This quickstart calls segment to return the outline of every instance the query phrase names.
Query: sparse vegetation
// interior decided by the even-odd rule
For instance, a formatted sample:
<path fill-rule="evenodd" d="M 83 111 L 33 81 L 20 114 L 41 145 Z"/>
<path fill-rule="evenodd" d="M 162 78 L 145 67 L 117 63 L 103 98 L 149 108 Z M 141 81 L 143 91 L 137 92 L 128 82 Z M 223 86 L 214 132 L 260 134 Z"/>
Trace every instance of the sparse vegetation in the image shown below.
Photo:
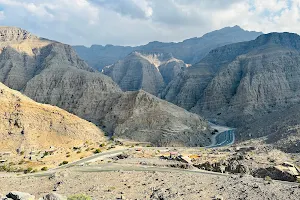
<path fill-rule="evenodd" d="M 102 143 L 101 142 L 100 147 L 103 147 L 107 144 L 103 143 Z"/>
<path fill-rule="evenodd" d="M 45 151 L 42 157 L 43 158 L 49 155 L 49 152 Z"/>
<path fill-rule="evenodd" d="M 96 154 L 101 153 L 101 150 L 99 148 L 95 150 L 94 153 Z"/>
<path fill-rule="evenodd" d="M 24 159 L 23 159 L 17 164 L 21 165 L 26 162 L 25 161 Z"/>
<path fill-rule="evenodd" d="M 47 171 L 49 169 L 47 167 L 43 167 L 42 166 L 41 171 Z"/>
<path fill-rule="evenodd" d="M 24 171 L 25 174 L 32 172 L 33 168 L 29 167 L 25 170 Z"/>
<path fill-rule="evenodd" d="M 63 162 L 58 165 L 60 166 L 65 165 L 69 163 L 68 161 L 63 161 Z"/>
<path fill-rule="evenodd" d="M 265 179 L 265 181 L 271 182 L 272 180 L 273 179 L 269 176 L 267 176 L 263 179 Z"/>
<path fill-rule="evenodd" d="M 84 194 L 76 194 L 78 195 L 73 195 L 68 197 L 67 200 L 91 200 L 93 199 L 89 196 Z"/>

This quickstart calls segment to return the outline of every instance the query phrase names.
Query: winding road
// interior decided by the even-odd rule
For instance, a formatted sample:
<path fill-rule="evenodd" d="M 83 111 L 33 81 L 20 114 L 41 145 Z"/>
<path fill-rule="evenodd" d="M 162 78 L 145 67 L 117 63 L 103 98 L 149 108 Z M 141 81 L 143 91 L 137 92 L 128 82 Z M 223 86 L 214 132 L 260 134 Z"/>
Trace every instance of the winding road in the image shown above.
<path fill-rule="evenodd" d="M 212 144 L 206 147 L 207 148 L 214 148 L 228 146 L 234 144 L 235 140 L 235 136 L 234 129 L 229 127 L 221 126 L 210 123 L 210 126 L 215 129 L 219 131 L 218 133 L 212 136 Z"/>

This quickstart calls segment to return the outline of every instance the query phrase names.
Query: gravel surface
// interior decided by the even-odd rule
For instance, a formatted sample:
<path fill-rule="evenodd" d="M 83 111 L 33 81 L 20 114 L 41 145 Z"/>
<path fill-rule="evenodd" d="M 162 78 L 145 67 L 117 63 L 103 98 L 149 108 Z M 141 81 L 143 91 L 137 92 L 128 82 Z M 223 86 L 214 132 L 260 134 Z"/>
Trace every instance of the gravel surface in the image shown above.
<path fill-rule="evenodd" d="M 66 196 L 79 193 L 84 193 L 93 197 L 93 199 L 116 199 L 120 198 L 127 199 L 187 199 L 191 200 L 194 199 L 213 199 L 218 195 L 226 199 L 249 199 L 258 200 L 269 199 L 276 200 L 283 199 L 298 200 L 300 195 L 300 189 L 298 184 L 283 183 L 274 181 L 270 182 L 248 176 L 241 177 L 237 176 L 230 176 L 226 177 L 211 175 L 174 172 L 124 172 L 120 171 L 114 172 L 76 172 L 69 169 L 58 172 L 50 177 L 1 177 L 0 193 L 7 193 L 13 190 L 27 192 L 36 196 L 40 197 L 54 190 L 59 193 Z"/>

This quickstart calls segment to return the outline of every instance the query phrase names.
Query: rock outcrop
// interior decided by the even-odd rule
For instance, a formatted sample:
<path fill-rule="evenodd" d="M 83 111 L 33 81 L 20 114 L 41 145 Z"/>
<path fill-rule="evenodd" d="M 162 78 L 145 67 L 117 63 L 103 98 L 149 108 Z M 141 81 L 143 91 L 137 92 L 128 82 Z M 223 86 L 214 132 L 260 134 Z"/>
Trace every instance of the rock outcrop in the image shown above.
<path fill-rule="evenodd" d="M 46 195 L 42 198 L 39 199 L 41 200 L 67 200 L 67 198 L 59 194 L 55 193 L 51 193 Z"/>
<path fill-rule="evenodd" d="M 35 198 L 34 196 L 30 194 L 17 191 L 13 191 L 9 193 L 5 196 L 8 198 L 15 200 L 34 200 Z"/>
<path fill-rule="evenodd" d="M 232 27 L 228 27 L 208 33 L 199 38 L 197 37 L 185 40 L 181 42 L 175 43 L 166 43 L 154 41 L 149 43 L 145 45 L 133 47 L 125 46 L 118 46 L 108 45 L 104 46 L 98 45 L 93 45 L 89 48 L 82 46 L 74 46 L 74 48 L 81 58 L 82 58 L 92 67 L 100 71 L 106 66 L 111 65 L 119 60 L 123 59 L 129 54 L 134 51 L 158 52 L 159 53 L 171 53 L 174 57 L 184 61 L 186 63 L 190 64 L 194 64 L 198 62 L 209 53 L 209 51 L 215 48 L 228 44 L 239 42 L 252 40 L 262 34 L 262 32 L 246 31 L 237 26 Z"/>
<path fill-rule="evenodd" d="M 20 51 L 16 48 L 8 44 L 4 47 L 4 51 L 0 54 L 0 81 L 14 89 L 19 90 L 36 101 L 55 105 L 92 122 L 100 126 L 107 132 L 118 136 L 141 141 L 149 141 L 156 145 L 191 145 L 196 146 L 209 144 L 209 127 L 206 121 L 198 116 L 142 91 L 130 92 L 125 93 L 107 76 L 88 67 L 86 63 L 80 59 L 70 46 L 52 41 L 47 45 L 40 48 L 34 47 L 31 51 L 36 53 L 33 56 L 25 52 Z M 19 43 L 27 43 L 26 39 Z"/>
<path fill-rule="evenodd" d="M 137 52 L 135 51 L 129 55 L 123 60 L 121 60 L 114 64 L 103 69 L 104 74 L 109 76 L 120 86 L 123 91 L 134 91 L 142 89 L 152 94 L 157 96 L 164 88 L 169 82 L 186 68 L 186 64 L 182 61 L 174 58 L 171 54 L 158 53 L 152 52 Z"/>

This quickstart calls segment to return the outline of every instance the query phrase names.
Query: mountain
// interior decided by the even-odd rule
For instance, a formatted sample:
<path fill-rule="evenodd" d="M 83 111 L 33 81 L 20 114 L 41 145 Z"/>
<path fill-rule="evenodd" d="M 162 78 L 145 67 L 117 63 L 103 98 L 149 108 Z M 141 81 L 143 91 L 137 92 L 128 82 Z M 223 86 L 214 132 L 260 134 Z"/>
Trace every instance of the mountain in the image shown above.
<path fill-rule="evenodd" d="M 104 135 L 102 131 L 95 126 L 95 125 L 84 120 L 59 108 L 53 106 L 41 104 L 34 101 L 18 92 L 11 89 L 0 83 L 0 105 L 1 103 L 0 111 L 3 115 L 0 118 L 0 143 L 2 152 L 7 151 L 16 152 L 17 149 L 29 151 L 34 150 L 42 150 L 49 149 L 52 145 L 56 148 L 72 148 L 75 146 L 83 145 L 87 141 L 97 141 L 99 142 L 104 141 Z"/>
<path fill-rule="evenodd" d="M 112 65 L 108 66 L 103 69 L 103 73 L 108 76 L 109 76 L 120 86 L 123 91 L 134 91 L 142 89 L 152 94 L 157 96 L 164 88 L 169 82 L 186 68 L 186 64 L 182 61 L 174 58 L 171 54 L 161 53 L 151 52 L 153 53 L 145 52 L 138 52 L 133 52 L 123 59 Z"/>
<path fill-rule="evenodd" d="M 19 90 L 36 101 L 57 106 L 90 121 L 103 128 L 103 130 L 111 134 L 124 138 L 150 142 L 156 145 L 181 145 L 196 146 L 205 145 L 210 143 L 210 129 L 206 121 L 197 115 L 190 113 L 185 110 L 153 96 L 143 91 L 127 92 L 122 92 L 118 85 L 108 77 L 99 72 L 96 72 L 80 59 L 70 46 L 57 42 L 35 37 L 31 44 L 26 37 L 17 43 L 18 45 L 30 43 L 27 47 L 33 52 L 33 56 L 29 54 L 11 46 L 9 42 L 3 45 L 3 50 L 0 56 L 0 71 L 1 77 L 0 81 L 12 88 Z M 6 27 L 2 27 L 5 37 L 9 38 L 13 31 Z M 35 45 L 45 41 L 49 44 L 41 47 Z M 25 30 L 18 29 L 18 32 L 28 33 Z"/>
<path fill-rule="evenodd" d="M 199 38 L 197 37 L 185 40 L 181 42 L 176 43 L 151 42 L 145 45 L 133 47 L 125 46 L 118 46 L 108 45 L 104 46 L 98 45 L 93 45 L 89 48 L 82 46 L 75 46 L 73 47 L 82 59 L 83 59 L 92 67 L 100 71 L 106 66 L 108 66 L 124 58 L 129 54 L 134 51 L 154 52 L 163 53 L 170 53 L 176 58 L 182 60 L 186 63 L 191 64 L 195 64 L 208 54 L 210 50 L 214 49 L 221 46 L 228 44 L 239 42 L 252 40 L 262 34 L 261 32 L 247 31 L 243 30 L 238 25 L 233 27 L 228 27 L 208 33 Z"/>
<path fill-rule="evenodd" d="M 171 82 L 162 95 L 163 98 L 182 107 L 204 116 L 212 120 L 216 120 L 227 124 L 234 127 L 240 128 L 239 137 L 244 138 L 256 137 L 270 134 L 272 130 L 267 130 L 262 133 L 255 130 L 264 126 L 268 128 L 271 124 L 261 119 L 272 118 L 273 114 L 282 112 L 300 102 L 299 99 L 300 90 L 299 86 L 300 62 L 300 35 L 289 33 L 271 33 L 263 35 L 252 41 L 232 44 L 221 47 L 213 50 L 204 58 L 200 62 L 189 68 L 179 75 L 176 79 Z M 278 123 L 289 116 L 280 116 Z M 251 127 L 256 122 L 257 127 Z"/>

